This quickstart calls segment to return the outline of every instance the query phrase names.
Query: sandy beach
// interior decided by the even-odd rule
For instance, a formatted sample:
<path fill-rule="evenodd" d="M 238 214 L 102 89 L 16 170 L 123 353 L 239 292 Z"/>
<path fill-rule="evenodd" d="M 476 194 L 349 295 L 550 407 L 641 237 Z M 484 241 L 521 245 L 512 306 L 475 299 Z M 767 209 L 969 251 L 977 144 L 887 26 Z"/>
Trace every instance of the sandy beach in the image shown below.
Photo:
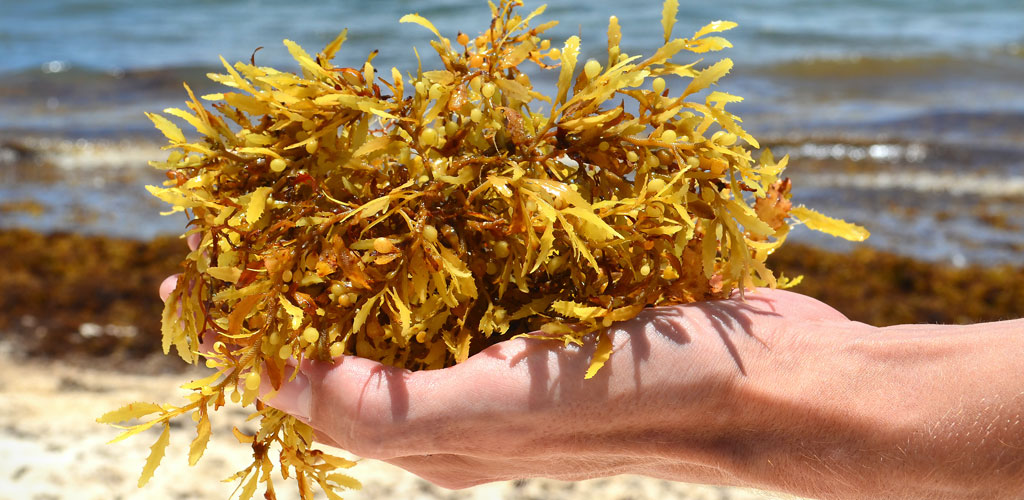
<path fill-rule="evenodd" d="M 194 431 L 181 423 L 173 427 L 168 452 L 150 483 L 140 490 L 135 485 L 157 430 L 112 445 L 105 444 L 119 433 L 117 429 L 95 423 L 95 417 L 135 400 L 170 402 L 181 396 L 176 387 L 201 371 L 182 374 L 141 375 L 97 368 L 83 368 L 59 361 L 26 360 L 13 356 L 8 344 L 0 344 L 0 445 L 0 500 L 71 500 L 127 499 L 228 500 L 235 484 L 220 481 L 247 463 L 247 448 L 237 444 L 230 431 L 232 425 L 242 425 L 246 414 L 242 409 L 227 407 L 215 414 L 213 436 L 205 456 L 195 468 L 187 465 L 187 450 Z M 459 491 L 444 490 L 386 463 L 364 460 L 350 472 L 364 484 L 364 490 L 348 492 L 344 497 L 351 500 L 390 499 L 418 500 L 437 499 L 461 500 L 522 499 L 605 499 L 752 500 L 784 497 L 749 490 L 684 484 L 641 477 L 625 476 L 572 483 L 539 479 L 490 484 Z M 279 491 L 281 500 L 297 498 L 289 483 L 281 482 Z"/>

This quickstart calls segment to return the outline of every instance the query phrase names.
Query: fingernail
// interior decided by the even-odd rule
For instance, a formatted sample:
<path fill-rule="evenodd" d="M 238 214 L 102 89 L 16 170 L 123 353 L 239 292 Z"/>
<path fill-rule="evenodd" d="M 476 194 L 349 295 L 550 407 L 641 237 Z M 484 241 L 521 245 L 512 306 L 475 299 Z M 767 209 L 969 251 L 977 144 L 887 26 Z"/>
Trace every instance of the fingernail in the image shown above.
<path fill-rule="evenodd" d="M 293 380 L 286 380 L 273 397 L 266 399 L 262 398 L 264 403 L 307 422 L 310 420 L 312 395 L 309 379 L 300 371 Z M 263 391 L 263 387 L 270 387 L 269 383 L 261 384 L 261 392 L 268 393 Z"/>

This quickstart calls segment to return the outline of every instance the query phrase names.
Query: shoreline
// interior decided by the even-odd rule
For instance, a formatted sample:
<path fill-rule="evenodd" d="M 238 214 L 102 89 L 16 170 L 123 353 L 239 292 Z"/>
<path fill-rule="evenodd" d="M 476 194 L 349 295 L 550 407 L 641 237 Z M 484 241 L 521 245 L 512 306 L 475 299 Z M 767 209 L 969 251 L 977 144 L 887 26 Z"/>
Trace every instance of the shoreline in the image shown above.
<path fill-rule="evenodd" d="M 178 237 L 160 237 L 147 241 L 75 234 L 42 234 L 29 230 L 0 230 L 0 259 L 7 269 L 0 276 L 0 330 L 8 333 L 13 356 L 36 359 L 59 359 L 82 366 L 94 365 L 98 359 L 111 369 L 127 369 L 135 373 L 181 372 L 182 364 L 174 358 L 161 355 L 159 327 L 162 304 L 156 291 L 163 278 L 176 272 L 185 253 L 185 243 Z M 850 253 L 836 253 L 790 242 L 769 258 L 768 267 L 785 276 L 804 275 L 804 281 L 793 290 L 820 299 L 855 320 L 878 326 L 906 323 L 974 323 L 1016 318 L 1024 315 L 1024 267 L 954 267 L 948 264 L 919 260 L 862 247 Z"/>
<path fill-rule="evenodd" d="M 819 299 L 844 313 L 849 319 L 877 326 L 913 323 L 948 324 L 966 324 L 1006 320 L 1024 317 L 1024 266 L 993 266 L 967 265 L 960 267 L 944 262 L 927 261 L 885 252 L 862 246 L 849 253 L 831 252 L 804 245 L 788 243 L 767 260 L 767 266 L 778 274 L 783 273 L 788 276 L 804 275 L 804 281 L 791 290 Z"/>

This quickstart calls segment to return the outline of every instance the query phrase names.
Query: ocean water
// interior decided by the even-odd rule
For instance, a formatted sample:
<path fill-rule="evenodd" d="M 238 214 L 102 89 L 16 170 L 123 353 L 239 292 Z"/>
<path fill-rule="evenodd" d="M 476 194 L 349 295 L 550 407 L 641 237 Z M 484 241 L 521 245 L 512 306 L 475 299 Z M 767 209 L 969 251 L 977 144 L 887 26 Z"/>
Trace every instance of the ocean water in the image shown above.
<path fill-rule="evenodd" d="M 346 0 L 310 0 L 297 5 L 267 0 L 181 0 L 174 2 L 115 0 L 52 0 L 36 2 L 5 0 L 0 1 L 0 47 L 6 56 L 0 61 L 0 72 L 36 69 L 52 61 L 102 71 L 216 65 L 215 55 L 222 54 L 230 60 L 247 59 L 256 47 L 266 47 L 259 57 L 273 64 L 285 64 L 289 58 L 278 42 L 283 36 L 315 48 L 325 45 L 343 28 L 350 28 L 349 48 L 345 52 L 357 60 L 370 50 L 381 49 L 381 61 L 391 64 L 409 62 L 410 42 L 424 48 L 431 35 L 420 27 L 398 27 L 396 20 L 406 13 L 417 12 L 430 19 L 444 33 L 485 30 L 490 16 L 485 0 L 380 0 L 373 2 Z M 718 2 L 680 1 L 677 34 L 689 33 L 710 20 L 727 19 L 741 24 L 729 37 L 738 48 L 729 55 L 745 65 L 814 59 L 841 60 L 859 57 L 888 58 L 927 55 L 982 55 L 1020 47 L 1024 40 L 1024 5 L 1018 0 L 969 1 L 965 0 L 865 0 L 818 2 L 803 0 L 729 0 Z M 596 53 L 604 46 L 604 33 L 609 15 L 620 17 L 626 51 L 649 49 L 659 42 L 661 1 L 649 0 L 627 3 L 605 0 L 557 0 L 547 3 L 546 17 L 562 21 L 551 33 L 557 40 L 582 31 L 585 47 Z M 523 9 L 539 7 L 540 2 L 529 2 Z"/>
<path fill-rule="evenodd" d="M 751 131 L 775 151 L 790 154 L 797 201 L 869 226 L 876 247 L 939 261 L 1024 264 L 1024 28 L 1024 1 L 969 2 L 962 0 L 858 0 L 834 2 L 740 0 L 715 2 L 681 2 L 675 34 L 684 36 L 715 19 L 738 21 L 739 27 L 725 34 L 735 47 L 705 58 L 732 57 L 737 67 L 719 86 L 747 99 L 733 107 Z M 461 30 L 474 34 L 486 28 L 490 12 L 484 0 L 403 1 L 387 0 L 372 2 L 313 0 L 296 5 L 260 0 L 186 0 L 175 2 L 116 0 L 0 1 L 0 227 L 29 226 L 46 231 L 65 230 L 144 238 L 181 231 L 183 219 L 158 216 L 161 207 L 140 186 L 161 181 L 145 160 L 160 158 L 159 138 L 142 113 L 182 104 L 184 80 L 202 93 L 216 89 L 203 75 L 219 69 L 218 55 L 230 61 L 250 59 L 284 69 L 295 68 L 280 40 L 287 37 L 314 52 L 347 27 L 349 38 L 337 59 L 341 64 L 358 66 L 373 49 L 381 51 L 374 64 L 415 71 L 414 45 L 430 67 L 429 31 L 396 22 L 403 14 L 417 12 L 432 20 L 447 37 Z M 602 57 L 608 16 L 617 14 L 623 29 L 623 49 L 630 53 L 650 53 L 661 43 L 661 2 L 566 1 L 551 1 L 542 19 L 559 19 L 561 24 L 547 34 L 556 44 L 575 33 L 583 36 L 583 57 Z M 793 238 L 840 250 L 849 246 L 799 230 Z"/>

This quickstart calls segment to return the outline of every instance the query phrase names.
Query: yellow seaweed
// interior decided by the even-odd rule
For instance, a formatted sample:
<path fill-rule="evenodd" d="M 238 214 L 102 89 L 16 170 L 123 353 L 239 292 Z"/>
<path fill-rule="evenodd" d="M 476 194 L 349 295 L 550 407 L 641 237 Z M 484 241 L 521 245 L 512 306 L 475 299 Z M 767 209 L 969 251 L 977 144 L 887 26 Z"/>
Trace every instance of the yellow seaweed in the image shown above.
<path fill-rule="evenodd" d="M 193 142 L 166 116 L 148 115 L 168 140 L 168 161 L 150 163 L 168 174 L 164 187 L 147 187 L 152 194 L 189 216 L 191 231 L 203 236 L 199 248 L 185 257 L 183 277 L 165 305 L 162 334 L 165 354 L 173 347 L 185 362 L 199 362 L 202 336 L 216 335 L 213 352 L 202 353 L 217 374 L 182 387 L 192 392 L 185 405 L 133 404 L 99 418 L 103 423 L 149 418 L 127 429 L 120 439 L 160 423 L 165 427 L 144 468 L 143 479 L 149 478 L 163 453 L 170 420 L 197 411 L 197 433 L 188 454 L 191 465 L 200 459 L 210 436 L 209 412 L 231 402 L 255 407 L 261 429 L 253 436 L 234 434 L 253 449 L 253 463 L 231 478 L 240 482 L 240 498 L 251 498 L 261 482 L 273 498 L 273 468 L 299 480 L 302 499 L 312 498 L 314 484 L 332 498 L 360 482 L 333 471 L 353 464 L 315 449 L 310 426 L 256 401 L 261 378 L 280 388 L 291 360 L 330 360 L 347 353 L 410 369 L 437 369 L 463 361 L 480 349 L 517 335 L 578 344 L 596 334 L 598 346 L 585 376 L 591 379 L 613 354 L 607 326 L 636 317 L 645 307 L 724 298 L 737 288 L 781 284 L 763 262 L 785 239 L 791 218 L 829 234 L 859 240 L 868 235 L 863 228 L 790 204 L 790 182 L 778 179 L 788 159 L 776 161 L 767 150 L 755 160 L 756 141 L 724 107 L 742 98 L 715 89 L 700 103 L 687 99 L 719 83 L 732 70 L 732 61 L 674 63 L 680 53 L 704 54 L 732 46 L 725 38 L 707 35 L 732 29 L 736 24 L 719 20 L 697 30 L 692 38 L 671 38 L 679 3 L 667 0 L 661 13 L 666 42 L 649 57 L 621 53 L 618 19 L 609 20 L 606 63 L 578 60 L 582 41 L 573 36 L 556 48 L 541 35 L 555 23 L 529 26 L 543 7 L 522 18 L 518 0 L 505 0 L 492 7 L 492 25 L 475 37 L 446 38 L 426 19 L 414 13 L 399 19 L 431 30 L 441 68 L 405 75 L 395 67 L 378 75 L 370 55 L 360 68 L 337 68 L 331 62 L 347 36 L 344 31 L 315 57 L 288 39 L 284 43 L 301 68 L 299 75 L 239 62 L 209 77 L 235 91 L 202 96 L 215 110 L 207 110 L 188 88 L 188 108 L 163 111 L 191 125 L 201 136 Z M 555 98 L 537 93 L 521 63 L 558 73 Z"/>

